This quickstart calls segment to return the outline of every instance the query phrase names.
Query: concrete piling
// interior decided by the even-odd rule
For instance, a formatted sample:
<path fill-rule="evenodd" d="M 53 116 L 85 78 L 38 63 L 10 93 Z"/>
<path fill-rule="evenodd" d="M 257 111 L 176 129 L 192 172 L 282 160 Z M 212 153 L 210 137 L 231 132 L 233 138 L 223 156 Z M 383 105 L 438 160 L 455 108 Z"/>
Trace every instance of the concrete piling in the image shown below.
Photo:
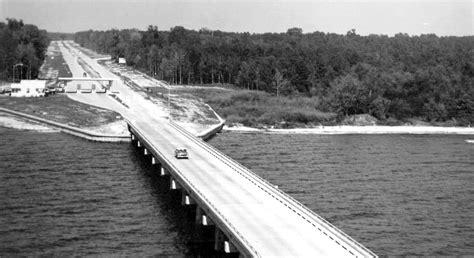
<path fill-rule="evenodd" d="M 175 190 L 182 189 L 181 185 L 172 177 L 170 177 L 170 188 L 171 190 Z"/>
<path fill-rule="evenodd" d="M 187 206 L 195 204 L 195 203 L 194 199 L 190 196 L 190 194 L 185 191 L 183 191 L 182 194 L 182 199 L 181 204 L 185 206 Z"/>
<path fill-rule="evenodd" d="M 163 167 L 161 167 L 160 172 L 160 176 L 162 176 L 169 175 L 169 171 L 168 171 Z"/>
<path fill-rule="evenodd" d="M 181 194 L 181 205 L 186 206 L 186 211 L 190 211 L 194 217 L 194 208 L 195 210 L 195 234 L 199 239 L 198 241 L 209 248 L 210 252 L 213 248 L 216 253 L 217 254 L 221 255 L 230 254 L 238 252 L 235 246 L 228 237 L 211 218 L 207 213 L 207 211 L 202 208 L 200 202 L 193 198 L 194 196 L 192 192 L 184 186 L 180 184 L 176 177 L 170 171 L 165 164 L 162 164 L 160 160 L 141 142 L 139 137 L 131 133 L 131 139 L 136 142 L 138 148 L 143 148 L 143 154 L 146 156 L 151 154 L 151 161 L 152 165 L 159 165 L 155 168 L 159 170 L 159 175 L 162 177 L 169 175 L 169 189 L 174 193 L 171 195 L 178 197 L 178 201 Z"/>

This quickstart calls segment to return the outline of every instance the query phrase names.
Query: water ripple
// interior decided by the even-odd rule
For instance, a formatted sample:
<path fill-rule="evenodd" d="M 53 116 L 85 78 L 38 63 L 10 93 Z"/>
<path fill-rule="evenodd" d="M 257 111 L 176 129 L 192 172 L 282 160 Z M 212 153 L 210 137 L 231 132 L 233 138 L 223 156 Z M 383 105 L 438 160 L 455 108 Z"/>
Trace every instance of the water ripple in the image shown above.
<path fill-rule="evenodd" d="M 401 256 L 474 255 L 474 247 L 471 243 L 474 238 L 474 172 L 474 149 L 472 144 L 464 143 L 464 136 L 441 135 L 295 135 L 241 134 L 224 133 L 212 139 L 211 143 L 294 197 L 375 252 L 380 255 Z"/>

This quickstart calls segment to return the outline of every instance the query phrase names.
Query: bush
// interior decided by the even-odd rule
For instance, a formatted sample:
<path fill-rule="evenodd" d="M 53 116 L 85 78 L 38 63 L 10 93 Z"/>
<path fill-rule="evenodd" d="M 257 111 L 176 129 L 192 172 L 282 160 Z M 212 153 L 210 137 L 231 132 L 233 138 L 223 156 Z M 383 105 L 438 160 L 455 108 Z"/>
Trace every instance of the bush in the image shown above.
<path fill-rule="evenodd" d="M 230 124 L 237 123 L 254 127 L 269 126 L 288 127 L 317 124 L 333 124 L 337 116 L 336 113 L 323 112 L 318 109 L 321 102 L 318 97 L 293 96 L 285 97 L 277 97 L 265 92 L 255 91 L 239 90 L 235 91 L 219 89 L 201 89 L 190 89 L 182 90 L 181 93 L 187 93 L 201 98 L 207 103 Z"/>
<path fill-rule="evenodd" d="M 342 124 L 347 125 L 364 126 L 373 125 L 377 124 L 378 120 L 374 117 L 368 114 L 361 114 L 357 115 L 354 115 L 346 117 L 342 122 Z"/>

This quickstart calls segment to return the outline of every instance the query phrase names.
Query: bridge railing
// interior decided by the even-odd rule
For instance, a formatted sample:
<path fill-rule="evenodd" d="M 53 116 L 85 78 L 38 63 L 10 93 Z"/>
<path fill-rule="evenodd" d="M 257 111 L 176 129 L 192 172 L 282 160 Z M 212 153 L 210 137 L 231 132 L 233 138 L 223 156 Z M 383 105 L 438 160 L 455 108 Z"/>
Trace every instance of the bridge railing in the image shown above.
<path fill-rule="evenodd" d="M 339 239 L 358 252 L 370 257 L 376 257 L 377 255 L 359 243 L 341 230 L 336 227 L 319 215 L 280 189 L 277 188 L 272 184 L 236 161 L 213 146 L 196 137 L 192 134 L 171 120 L 170 124 L 189 139 L 196 143 L 203 148 L 209 153 L 217 158 L 255 185 L 264 191 L 272 197 L 278 200 L 282 199 L 288 201 L 292 207 L 284 205 L 309 223 L 349 252 L 353 255 L 356 255 L 345 246 L 322 230 L 314 223 L 316 223 L 327 230 Z M 309 218 L 317 218 L 317 220 L 312 222 Z M 242 170 L 247 173 L 241 173 Z M 257 184 L 255 181 L 259 182 L 261 184 Z"/>
<path fill-rule="evenodd" d="M 164 154 L 160 152 L 158 147 L 156 146 L 132 124 L 128 120 L 127 122 L 133 130 L 140 138 L 144 142 L 145 146 L 148 146 L 152 152 L 155 152 L 178 176 L 187 185 L 191 188 L 191 192 L 195 194 L 199 199 L 198 201 L 205 205 L 204 206 L 210 208 L 212 213 L 226 228 L 232 234 L 236 236 L 236 240 L 240 242 L 254 257 L 261 257 L 257 251 L 251 244 L 238 230 L 231 222 L 227 220 L 215 205 L 207 198 L 203 194 L 184 174 L 180 172 L 180 171 Z"/>

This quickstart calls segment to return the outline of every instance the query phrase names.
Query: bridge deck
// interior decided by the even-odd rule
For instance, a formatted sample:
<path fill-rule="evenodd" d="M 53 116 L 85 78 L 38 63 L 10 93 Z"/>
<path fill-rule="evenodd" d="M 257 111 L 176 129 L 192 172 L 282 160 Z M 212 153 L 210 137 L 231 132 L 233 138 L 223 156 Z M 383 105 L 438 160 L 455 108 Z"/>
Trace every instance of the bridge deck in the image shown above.
<path fill-rule="evenodd" d="M 231 234 L 235 234 L 258 255 L 263 257 L 276 256 L 284 257 L 321 256 L 341 257 L 354 256 L 362 257 L 375 256 L 371 252 L 331 225 L 268 183 L 258 177 L 245 168 L 202 141 L 188 134 L 178 127 L 165 121 L 154 120 L 136 120 L 130 123 L 133 129 L 145 142 L 155 155 L 160 156 L 172 164 L 172 168 L 183 180 L 188 189 L 194 194 L 208 202 L 212 211 L 223 217 Z M 174 159 L 174 151 L 175 147 L 184 147 L 188 149 L 189 159 Z"/>
<path fill-rule="evenodd" d="M 156 157 L 171 171 L 173 175 L 186 189 L 189 193 L 212 218 L 233 243 L 237 243 L 244 255 L 267 257 L 315 257 L 320 256 L 343 257 L 361 257 L 376 256 L 372 252 L 361 245 L 290 197 L 258 177 L 250 171 L 201 140 L 196 138 L 164 118 L 163 111 L 128 88 L 119 79 L 115 85 L 120 91 L 120 95 L 130 104 L 130 108 L 113 108 L 128 120 L 132 130 L 151 152 Z M 75 49 L 74 55 L 78 55 L 103 77 L 119 78 Z M 70 50 L 60 46 L 66 61 L 76 77 L 84 71 L 77 64 Z M 190 158 L 178 160 L 173 157 L 175 147 L 186 147 Z M 88 96 L 87 103 L 104 107 L 105 100 L 94 95 Z M 115 107 L 111 105 L 105 107 Z"/>

